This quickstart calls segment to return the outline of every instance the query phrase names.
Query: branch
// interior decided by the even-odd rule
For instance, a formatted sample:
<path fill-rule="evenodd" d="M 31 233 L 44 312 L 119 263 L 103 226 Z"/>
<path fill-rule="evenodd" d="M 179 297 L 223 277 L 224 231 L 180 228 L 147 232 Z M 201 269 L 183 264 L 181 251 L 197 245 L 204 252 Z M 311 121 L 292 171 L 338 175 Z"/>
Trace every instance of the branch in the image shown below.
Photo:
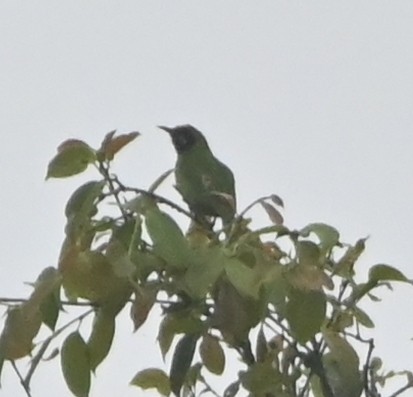
<path fill-rule="evenodd" d="M 413 387 L 413 381 L 409 381 L 407 384 L 395 392 L 391 395 L 388 397 L 396 397 L 400 395 L 405 391 Z"/>
<path fill-rule="evenodd" d="M 109 173 L 109 165 L 104 163 L 105 162 L 99 162 L 99 166 L 98 169 L 101 174 L 108 183 L 110 194 L 114 197 L 120 211 L 121 211 L 123 219 L 127 220 L 127 214 L 120 200 L 119 196 L 119 192 L 115 187 L 113 181 L 118 179 L 112 179 Z"/>
<path fill-rule="evenodd" d="M 12 366 L 20 381 L 20 382 L 28 397 L 32 397 L 32 394 L 31 396 L 29 385 L 26 384 L 24 379 L 23 378 L 14 361 L 13 359 L 11 362 Z"/>
<path fill-rule="evenodd" d="M 65 330 L 73 324 L 77 322 L 80 322 L 95 310 L 92 308 L 74 319 L 70 321 L 55 331 L 43 342 L 41 347 L 37 353 L 31 361 L 31 365 L 24 379 L 21 378 L 21 383 L 25 390 L 29 390 L 29 387 L 31 379 L 45 352 L 52 341 L 56 337 Z"/>
<path fill-rule="evenodd" d="M 62 305 L 69 306 L 83 306 L 92 307 L 96 306 L 93 303 L 89 302 L 81 302 L 63 301 L 58 302 Z M 0 304 L 9 303 L 24 303 L 28 301 L 30 299 L 24 298 L 4 298 L 0 297 Z"/>

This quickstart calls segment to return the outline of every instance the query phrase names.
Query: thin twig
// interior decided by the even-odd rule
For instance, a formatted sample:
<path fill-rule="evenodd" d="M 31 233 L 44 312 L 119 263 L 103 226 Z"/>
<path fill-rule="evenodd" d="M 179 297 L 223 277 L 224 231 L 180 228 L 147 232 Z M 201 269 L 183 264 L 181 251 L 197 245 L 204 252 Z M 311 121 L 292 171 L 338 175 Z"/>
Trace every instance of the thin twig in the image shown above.
<path fill-rule="evenodd" d="M 11 362 L 11 364 L 12 366 L 19 379 L 22 386 L 25 391 L 25 392 L 28 397 L 32 397 L 32 394 L 31 396 L 29 385 L 26 384 L 24 379 L 23 378 L 14 361 L 13 359 Z"/>
<path fill-rule="evenodd" d="M 413 387 L 413 382 L 408 382 L 407 384 L 389 396 L 390 397 L 396 397 L 400 395 L 408 389 Z"/>
<path fill-rule="evenodd" d="M 99 171 L 104 178 L 107 182 L 109 187 L 110 194 L 114 197 L 122 216 L 126 221 L 128 217 L 128 216 L 120 200 L 118 191 L 115 187 L 113 182 L 114 178 L 111 177 L 109 173 L 109 165 L 104 163 L 105 162 L 100 162 L 98 167 Z"/>
<path fill-rule="evenodd" d="M 50 344 L 53 340 L 55 338 L 61 333 L 69 327 L 75 323 L 81 321 L 95 310 L 93 308 L 89 310 L 73 319 L 58 329 L 54 331 L 52 335 L 51 335 L 43 342 L 41 347 L 31 362 L 31 365 L 24 379 L 21 379 L 22 384 L 25 389 L 29 389 L 30 382 L 32 377 L 44 354 Z"/>
<path fill-rule="evenodd" d="M 9 303 L 24 303 L 28 301 L 30 299 L 26 298 L 1 298 L 0 296 L 0 304 Z M 95 305 L 94 304 L 90 302 L 81 302 L 63 301 L 58 302 L 62 305 L 69 306 L 86 306 L 90 307 Z"/>

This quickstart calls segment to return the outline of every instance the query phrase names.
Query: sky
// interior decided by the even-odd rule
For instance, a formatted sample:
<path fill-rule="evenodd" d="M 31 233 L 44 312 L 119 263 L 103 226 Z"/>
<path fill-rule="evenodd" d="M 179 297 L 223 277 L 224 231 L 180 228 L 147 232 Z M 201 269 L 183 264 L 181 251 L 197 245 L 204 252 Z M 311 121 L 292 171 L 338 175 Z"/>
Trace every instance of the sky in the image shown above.
<path fill-rule="evenodd" d="M 340 230 L 342 240 L 353 243 L 360 237 L 370 236 L 360 272 L 364 275 L 374 263 L 393 264 L 412 278 L 413 251 L 411 246 L 413 157 L 413 4 L 410 0 L 284 1 L 277 0 L 141 1 L 38 1 L 4 0 L 0 2 L 0 111 L 2 146 L 0 170 L 1 297 L 27 297 L 31 290 L 23 283 L 34 280 L 45 266 L 55 266 L 63 236 L 65 202 L 75 187 L 96 176 L 92 171 L 71 179 L 45 181 L 46 168 L 58 145 L 67 138 L 81 138 L 96 148 L 106 133 L 116 128 L 119 132 L 140 131 L 142 135 L 119 156 L 115 170 L 126 183 L 144 188 L 175 163 L 175 155 L 168 137 L 155 126 L 191 123 L 204 132 L 216 156 L 229 165 L 236 175 L 238 204 L 242 208 L 259 196 L 275 193 L 284 198 L 286 226 L 300 228 L 311 222 L 326 222 Z M 156 365 L 161 361 L 155 344 L 156 318 L 135 335 L 125 317 L 119 321 L 119 340 L 95 379 L 91 396 L 133 397 L 142 393 L 128 386 L 131 376 L 146 365 Z M 396 285 L 394 291 L 381 291 L 383 302 L 366 306 L 375 321 L 376 352 L 383 357 L 387 369 L 410 369 L 413 350 L 412 287 Z M 46 363 L 33 380 L 33 395 L 68 395 L 57 360 Z M 3 372 L 3 396 L 24 394 L 8 365 Z M 254 213 L 258 220 L 266 221 L 264 214 Z M 166 191 L 176 198 L 172 188 Z"/>

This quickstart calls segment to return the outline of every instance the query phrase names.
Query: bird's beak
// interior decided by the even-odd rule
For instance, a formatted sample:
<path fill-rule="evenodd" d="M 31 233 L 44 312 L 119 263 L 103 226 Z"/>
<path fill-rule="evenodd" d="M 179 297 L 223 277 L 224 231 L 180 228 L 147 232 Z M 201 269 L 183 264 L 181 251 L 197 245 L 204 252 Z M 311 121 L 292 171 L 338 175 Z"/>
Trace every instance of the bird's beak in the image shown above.
<path fill-rule="evenodd" d="M 173 128 L 168 127 L 164 126 L 158 126 L 158 128 L 163 130 L 167 132 L 169 134 L 171 134 L 173 132 Z"/>

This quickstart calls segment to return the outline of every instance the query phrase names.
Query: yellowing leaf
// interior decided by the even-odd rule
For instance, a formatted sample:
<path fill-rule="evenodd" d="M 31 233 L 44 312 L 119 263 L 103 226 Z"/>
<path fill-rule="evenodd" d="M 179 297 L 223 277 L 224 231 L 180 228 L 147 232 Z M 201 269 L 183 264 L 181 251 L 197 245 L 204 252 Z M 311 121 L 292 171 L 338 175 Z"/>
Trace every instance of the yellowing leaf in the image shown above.
<path fill-rule="evenodd" d="M 107 134 L 105 138 L 99 151 L 99 157 L 103 156 L 104 159 L 109 161 L 113 160 L 114 156 L 118 152 L 124 147 L 138 137 L 141 134 L 138 132 L 132 132 L 114 137 L 115 131 L 111 131 L 111 132 Z"/>
<path fill-rule="evenodd" d="M 154 388 L 162 395 L 167 396 L 171 393 L 171 388 L 169 378 L 164 371 L 156 368 L 148 368 L 138 372 L 136 375 L 135 375 L 130 383 L 132 385 L 137 386 L 144 390 Z"/>
<path fill-rule="evenodd" d="M 46 179 L 53 177 L 54 178 L 63 178 L 78 174 L 84 171 L 88 166 L 96 160 L 96 153 L 91 147 L 84 142 L 79 140 L 68 140 L 59 146 L 57 155 L 49 162 Z"/>
<path fill-rule="evenodd" d="M 37 305 L 33 305 L 29 301 L 19 306 L 14 307 L 8 311 L 3 331 L 0 337 L 1 354 L 4 359 L 13 360 L 26 356 L 32 351 L 34 338 L 37 334 L 41 325 L 41 316 Z"/>
<path fill-rule="evenodd" d="M 77 397 L 87 397 L 89 394 L 91 379 L 90 364 L 87 346 L 79 333 L 76 331 L 67 336 L 67 337 L 63 343 L 61 351 L 61 365 L 64 378 L 69 389 Z"/>
<path fill-rule="evenodd" d="M 219 341 L 216 337 L 209 334 L 206 334 L 202 339 L 199 349 L 200 355 L 203 363 L 208 370 L 212 373 L 219 375 L 223 373 L 225 366 L 225 355 L 221 345 Z"/>
<path fill-rule="evenodd" d="M 135 298 L 131 306 L 130 315 L 134 325 L 134 331 L 138 330 L 145 322 L 155 302 L 156 298 L 156 290 L 141 288 L 135 291 Z"/>

